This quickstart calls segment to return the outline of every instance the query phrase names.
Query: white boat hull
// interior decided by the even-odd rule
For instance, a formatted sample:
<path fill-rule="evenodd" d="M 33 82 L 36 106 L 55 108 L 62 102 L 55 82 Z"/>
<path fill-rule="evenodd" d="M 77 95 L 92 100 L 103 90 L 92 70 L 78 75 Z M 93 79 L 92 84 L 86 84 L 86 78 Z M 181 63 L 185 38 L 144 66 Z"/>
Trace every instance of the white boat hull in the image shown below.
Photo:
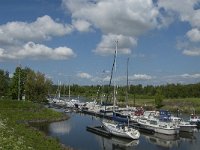
<path fill-rule="evenodd" d="M 179 128 L 173 129 L 175 128 L 170 128 L 172 129 L 168 128 L 164 129 L 166 128 L 160 128 L 156 126 L 155 126 L 141 125 L 144 127 L 148 129 L 153 130 L 157 133 L 159 133 L 169 135 L 178 134 L 179 132 Z"/>
<path fill-rule="evenodd" d="M 191 133 L 195 131 L 196 127 L 196 125 L 180 125 L 180 131 L 183 132 L 190 132 Z"/>
<path fill-rule="evenodd" d="M 146 119 L 144 120 L 138 119 L 138 123 L 143 127 L 147 129 L 153 130 L 157 133 L 159 133 L 169 135 L 178 134 L 180 129 L 180 127 L 176 126 L 173 125 L 173 124 L 165 122 L 161 122 L 157 119 L 150 120 Z M 153 121 L 156 123 L 154 124 L 149 122 L 151 122 Z"/>
<path fill-rule="evenodd" d="M 125 138 L 135 139 L 139 139 L 140 135 L 139 131 L 131 128 L 126 127 L 122 128 L 120 127 L 116 124 L 111 123 L 103 122 L 103 124 L 106 130 L 112 134 L 116 136 L 117 136 Z"/>

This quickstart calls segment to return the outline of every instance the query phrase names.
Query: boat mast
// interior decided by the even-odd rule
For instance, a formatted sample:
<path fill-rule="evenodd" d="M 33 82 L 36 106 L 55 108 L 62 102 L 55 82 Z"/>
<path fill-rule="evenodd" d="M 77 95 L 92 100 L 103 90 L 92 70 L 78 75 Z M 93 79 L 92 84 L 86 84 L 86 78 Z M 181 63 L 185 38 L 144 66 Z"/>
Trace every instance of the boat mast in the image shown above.
<path fill-rule="evenodd" d="M 129 87 L 128 82 L 128 68 L 129 58 L 128 56 L 127 63 L 127 84 L 126 97 L 126 106 L 128 106 L 128 85 Z"/>
<path fill-rule="evenodd" d="M 114 109 L 113 109 L 115 112 L 116 102 L 116 76 L 115 74 L 114 85 L 114 92 L 113 97 L 114 103 L 113 107 L 114 105 Z M 116 61 L 117 55 L 118 45 L 118 41 L 117 39 L 116 44 L 115 54 L 114 67 L 114 71 L 116 75 Z"/>
<path fill-rule="evenodd" d="M 114 59 L 111 71 L 111 75 L 108 87 L 108 91 L 106 100 L 108 103 L 109 94 L 109 90 L 111 86 L 111 81 L 112 81 L 114 66 L 116 69 L 115 65 L 116 67 L 116 63 L 114 62 L 116 62 L 117 50 L 118 45 L 118 41 L 116 41 L 116 47 L 114 55 Z M 106 103 L 105 105 L 105 112 L 106 110 Z"/>
<path fill-rule="evenodd" d="M 20 88 L 21 79 L 20 75 L 21 71 L 21 65 L 19 65 L 18 78 L 18 100 L 20 100 L 20 95 L 21 91 L 20 93 L 21 88 L 20 90 L 21 86 Z"/>
<path fill-rule="evenodd" d="M 68 98 L 70 102 L 70 82 L 69 84 L 69 96 L 68 94 L 69 98 Z"/>

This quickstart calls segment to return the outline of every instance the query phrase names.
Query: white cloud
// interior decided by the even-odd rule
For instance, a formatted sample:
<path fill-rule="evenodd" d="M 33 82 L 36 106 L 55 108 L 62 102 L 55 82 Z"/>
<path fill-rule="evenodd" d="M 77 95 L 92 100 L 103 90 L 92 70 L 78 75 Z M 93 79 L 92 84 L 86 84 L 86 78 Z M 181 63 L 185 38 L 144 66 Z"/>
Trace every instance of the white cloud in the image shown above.
<path fill-rule="evenodd" d="M 23 47 L 19 49 L 15 49 L 8 53 L 7 51 L 0 49 L 0 59 L 21 59 L 25 58 L 36 59 L 42 58 L 43 59 L 48 59 L 59 60 L 68 59 L 76 56 L 72 50 L 72 49 L 65 47 L 60 47 L 53 49 L 44 45 L 40 44 L 36 44 L 33 42 L 27 42 Z"/>
<path fill-rule="evenodd" d="M 83 32 L 87 32 L 91 30 L 90 26 L 92 25 L 87 21 L 85 20 L 79 20 L 81 19 L 77 20 L 73 20 L 73 25 L 78 31 Z"/>
<path fill-rule="evenodd" d="M 171 16 L 176 16 L 182 21 L 187 21 L 193 26 L 199 26 L 198 23 L 200 20 L 200 18 L 196 16 L 200 15 L 199 14 L 199 11 L 194 9 L 194 5 L 200 0 L 176 0 L 170 1 L 162 0 L 158 0 L 158 5 L 160 8 L 164 8 L 165 12 L 169 14 L 171 14 Z"/>
<path fill-rule="evenodd" d="M 131 52 L 131 47 L 133 47 L 137 45 L 137 40 L 132 37 L 121 35 L 107 34 L 109 35 L 103 35 L 102 38 L 101 42 L 99 43 L 97 47 L 94 51 L 96 53 L 101 55 L 105 55 L 114 54 L 116 45 L 116 40 L 120 41 L 118 43 L 118 53 L 125 54 L 130 54 Z"/>
<path fill-rule="evenodd" d="M 188 73 L 180 75 L 182 78 L 191 78 L 195 79 L 199 78 L 200 80 L 200 74 L 196 73 L 197 74 L 186 74 Z"/>
<path fill-rule="evenodd" d="M 163 17 L 159 14 L 159 10 L 157 6 L 150 0 L 118 0 L 84 0 L 86 1 L 80 0 L 63 0 L 63 5 L 67 12 L 72 14 L 72 20 L 85 20 L 91 23 L 92 27 L 100 29 L 104 35 L 101 41 L 97 46 L 94 52 L 101 55 L 113 54 L 113 49 L 110 49 L 113 47 L 115 39 L 110 40 L 111 35 L 115 35 L 115 37 L 120 36 L 126 37 L 129 45 L 124 46 L 126 47 L 121 47 L 122 53 L 126 54 L 130 54 L 132 47 L 136 45 L 136 37 L 152 29 L 159 28 L 167 24 Z M 121 42 L 118 38 L 119 42 L 124 43 L 124 41 Z"/>
<path fill-rule="evenodd" d="M 14 21 L 16 22 L 9 22 L 0 26 L 0 58 L 1 60 L 12 59 L 23 59 L 27 58 L 34 59 L 51 59 L 55 60 L 68 59 L 74 57 L 75 55 L 72 49 L 65 47 L 51 48 L 42 44 L 36 44 L 34 43 L 40 42 L 40 43 L 45 40 L 49 40 L 53 37 L 58 36 L 64 36 L 72 32 L 75 29 L 70 25 L 66 25 L 56 22 L 49 16 L 45 15 L 46 16 L 38 17 L 35 21 L 30 23 L 24 22 Z"/>
<path fill-rule="evenodd" d="M 153 79 L 153 77 L 149 75 L 145 74 L 135 74 L 131 76 L 129 76 L 129 80 L 149 80 Z"/>
<path fill-rule="evenodd" d="M 45 16 L 37 18 L 37 20 L 36 21 L 31 23 L 23 22 L 17 22 L 19 21 L 13 22 L 8 22 L 7 24 L 1 25 L 0 26 L 0 43 L 3 44 L 16 44 L 30 41 L 34 41 L 47 40 L 54 36 L 63 36 L 72 32 L 73 28 L 69 25 L 64 25 L 60 23 L 55 22 L 50 16 L 45 15 Z"/>
<path fill-rule="evenodd" d="M 200 30 L 196 28 L 195 28 L 191 29 L 191 30 L 186 33 L 188 34 L 186 34 L 189 39 L 193 42 L 200 42 Z"/>
<path fill-rule="evenodd" d="M 89 74 L 84 72 L 80 72 L 79 74 L 78 72 L 76 76 L 83 79 L 91 79 L 93 77 Z"/>
<path fill-rule="evenodd" d="M 200 47 L 194 47 L 196 48 L 186 49 L 183 50 L 183 54 L 190 56 L 200 56 Z"/>
<path fill-rule="evenodd" d="M 187 32 L 186 35 L 186 37 L 190 40 L 188 41 L 184 40 L 185 45 L 181 44 L 180 46 L 180 42 L 177 44 L 182 51 L 184 55 L 193 56 L 200 56 L 200 46 L 196 43 L 200 41 L 200 9 L 196 9 L 195 6 L 196 5 L 200 3 L 200 0 L 176 0 L 170 1 L 162 0 L 158 0 L 158 6 L 166 11 L 164 12 L 171 15 L 171 17 L 176 18 L 173 16 L 177 16 L 175 17 L 180 19 L 179 20 L 183 22 L 187 22 L 191 24 L 192 29 Z"/>

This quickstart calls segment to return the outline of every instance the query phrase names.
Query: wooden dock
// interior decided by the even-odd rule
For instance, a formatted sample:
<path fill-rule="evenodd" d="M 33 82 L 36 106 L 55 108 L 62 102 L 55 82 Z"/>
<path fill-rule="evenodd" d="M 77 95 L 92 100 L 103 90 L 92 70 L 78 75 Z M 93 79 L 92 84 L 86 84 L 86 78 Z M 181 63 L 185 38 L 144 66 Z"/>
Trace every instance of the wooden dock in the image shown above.
<path fill-rule="evenodd" d="M 110 138 L 111 137 L 111 133 L 109 133 L 109 132 L 105 130 L 103 126 L 96 126 L 92 127 L 88 126 L 86 127 L 87 131 L 88 131 L 92 132 L 96 134 Z"/>

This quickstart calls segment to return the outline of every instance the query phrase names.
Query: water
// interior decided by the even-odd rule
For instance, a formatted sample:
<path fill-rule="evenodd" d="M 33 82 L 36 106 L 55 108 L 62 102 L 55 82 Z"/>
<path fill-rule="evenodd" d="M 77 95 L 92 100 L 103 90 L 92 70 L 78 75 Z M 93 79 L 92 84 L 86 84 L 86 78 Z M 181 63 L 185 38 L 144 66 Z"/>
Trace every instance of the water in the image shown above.
<path fill-rule="evenodd" d="M 65 121 L 58 122 L 47 124 L 40 124 L 38 127 L 48 135 L 52 136 L 58 139 L 63 144 L 71 147 L 77 150 L 132 150 L 130 149 L 139 150 L 146 150 L 144 149 L 153 150 L 199 150 L 200 144 L 200 135 L 199 131 L 192 134 L 186 133 L 182 133 L 178 136 L 170 136 L 159 134 L 150 135 L 141 133 L 141 137 L 137 140 L 126 140 L 114 137 L 110 138 L 103 137 L 90 132 L 86 130 L 86 126 L 96 126 L 101 125 L 101 119 L 93 117 L 89 115 L 80 114 L 76 113 L 69 113 L 70 119 Z"/>

